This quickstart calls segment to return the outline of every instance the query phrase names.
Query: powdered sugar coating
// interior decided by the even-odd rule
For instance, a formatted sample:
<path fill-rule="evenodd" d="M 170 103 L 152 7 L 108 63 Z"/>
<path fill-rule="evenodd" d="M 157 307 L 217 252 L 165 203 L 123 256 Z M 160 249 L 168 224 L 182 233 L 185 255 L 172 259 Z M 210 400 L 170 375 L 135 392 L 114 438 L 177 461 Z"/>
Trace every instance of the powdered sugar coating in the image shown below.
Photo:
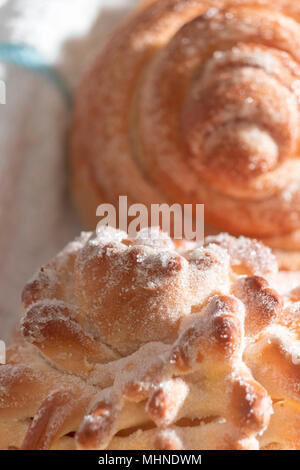
<path fill-rule="evenodd" d="M 206 243 L 215 243 L 228 250 L 232 264 L 238 267 L 243 267 L 253 274 L 267 276 L 271 274 L 275 274 L 278 270 L 276 259 L 271 250 L 271 249 L 263 245 L 259 242 L 242 236 L 238 238 L 235 238 L 225 233 L 223 233 L 216 236 L 210 236 L 206 238 Z"/>
<path fill-rule="evenodd" d="M 166 233 L 161 231 L 159 227 L 152 227 L 150 228 L 145 228 L 139 231 L 137 235 L 131 242 L 134 245 L 140 245 L 138 244 L 164 249 L 174 250 L 175 248 L 174 244 L 170 238 Z"/>
<path fill-rule="evenodd" d="M 24 416 L 34 417 L 24 436 L 23 447 L 29 448 L 41 445 L 44 449 L 68 441 L 65 434 L 76 431 L 76 445 L 83 449 L 144 448 L 166 449 L 203 447 L 207 448 L 254 449 L 267 446 L 274 441 L 274 431 L 280 447 L 298 446 L 297 436 L 293 436 L 293 444 L 287 442 L 282 430 L 282 416 L 299 418 L 291 410 L 299 405 L 299 367 L 300 309 L 294 293 L 285 292 L 283 298 L 274 290 L 276 263 L 270 251 L 257 242 L 224 234 L 206 239 L 203 247 L 194 243 L 175 245 L 166 235 L 158 234 L 159 243 L 152 243 L 152 237 L 140 237 L 137 244 L 121 232 L 109 228 L 100 234 L 86 233 L 69 245 L 31 280 L 23 293 L 24 313 L 21 325 L 22 339 L 8 355 L 9 365 L 0 370 L 0 429 L 7 424 L 7 406 L 17 417 L 17 424 L 24 427 Z M 20 399 L 19 387 L 33 390 Z M 268 276 L 273 283 L 272 289 L 262 274 Z M 280 409 L 276 403 L 279 398 L 285 403 Z M 41 425 L 44 430 L 37 445 Z"/>
<path fill-rule="evenodd" d="M 134 240 L 128 239 L 127 235 L 112 228 L 101 227 L 101 231 L 95 234 L 84 233 L 78 240 L 68 246 L 32 280 L 24 290 L 23 297 L 25 308 L 29 311 L 41 301 L 39 308 L 43 309 L 48 295 L 51 301 L 65 302 L 67 309 L 66 315 L 79 324 L 88 335 L 102 341 L 106 345 L 121 354 L 131 352 L 145 342 L 162 339 L 169 341 L 175 337 L 180 318 L 188 315 L 202 304 L 209 295 L 218 292 L 228 292 L 231 260 L 228 249 L 211 244 L 205 248 L 183 249 L 176 251 L 175 246 L 169 237 L 155 229 L 144 231 Z M 43 327 L 40 322 L 36 329 Z M 62 278 L 65 286 L 61 286 Z M 50 319 L 48 311 L 46 318 Z"/>
<path fill-rule="evenodd" d="M 298 148 L 300 123 L 299 102 L 300 65 L 299 48 L 299 4 L 292 0 L 211 0 L 175 0 L 171 2 L 163 0 L 143 9 L 118 32 L 92 64 L 84 79 L 77 98 L 73 133 L 72 162 L 75 192 L 77 180 L 81 181 L 79 199 L 92 193 L 97 201 L 97 191 L 116 201 L 119 194 L 127 194 L 130 201 L 147 204 L 167 202 L 170 206 L 176 200 L 179 204 L 204 202 L 207 222 L 216 229 L 266 240 L 268 244 L 281 250 L 290 250 L 295 256 L 292 261 L 300 265 L 296 250 L 300 247 L 300 192 Z M 80 208 L 84 216 L 93 222 L 95 213 L 93 205 L 81 203 Z M 111 125 L 101 126 L 102 119 Z"/>

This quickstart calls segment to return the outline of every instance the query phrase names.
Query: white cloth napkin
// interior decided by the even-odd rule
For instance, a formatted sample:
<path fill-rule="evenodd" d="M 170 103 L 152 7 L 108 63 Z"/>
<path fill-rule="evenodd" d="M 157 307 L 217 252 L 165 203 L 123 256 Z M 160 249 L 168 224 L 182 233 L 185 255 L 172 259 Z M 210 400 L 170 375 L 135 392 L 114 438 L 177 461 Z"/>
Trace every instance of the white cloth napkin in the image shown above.
<path fill-rule="evenodd" d="M 66 156 L 67 134 L 70 112 L 66 97 L 66 88 L 72 93 L 80 78 L 86 58 L 100 47 L 107 35 L 138 0 L 0 0 L 0 80 L 6 84 L 6 104 L 0 104 L 0 339 L 7 339 L 21 313 L 20 293 L 25 283 L 42 264 L 46 262 L 70 240 L 80 232 L 81 226 L 69 199 Z M 11 64 L 16 61 L 19 65 Z"/>

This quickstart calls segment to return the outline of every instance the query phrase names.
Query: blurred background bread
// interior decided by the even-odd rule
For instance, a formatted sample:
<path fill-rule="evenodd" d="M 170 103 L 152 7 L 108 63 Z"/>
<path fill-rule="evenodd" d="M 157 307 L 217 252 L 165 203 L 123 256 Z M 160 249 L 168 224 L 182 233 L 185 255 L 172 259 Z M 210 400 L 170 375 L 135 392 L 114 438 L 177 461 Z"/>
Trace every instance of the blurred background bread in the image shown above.
<path fill-rule="evenodd" d="M 119 28 L 90 65 L 77 93 L 72 133 L 71 156 L 72 186 L 75 202 L 87 226 L 95 227 L 97 205 L 104 201 L 117 204 L 119 195 L 128 195 L 129 203 L 140 202 L 148 204 L 156 202 L 205 203 L 207 227 L 262 239 L 278 251 L 281 266 L 285 269 L 300 269 L 300 162 L 299 158 L 300 34 L 300 4 L 292 0 L 161 0 L 148 3 Z"/>

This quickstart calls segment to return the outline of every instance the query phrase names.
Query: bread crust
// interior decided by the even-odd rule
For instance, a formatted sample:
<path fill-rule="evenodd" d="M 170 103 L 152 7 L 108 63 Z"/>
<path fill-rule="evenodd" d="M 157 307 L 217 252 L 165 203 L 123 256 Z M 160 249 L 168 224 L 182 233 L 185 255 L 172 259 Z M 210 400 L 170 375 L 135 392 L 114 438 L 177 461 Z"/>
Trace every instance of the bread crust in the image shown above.
<path fill-rule="evenodd" d="M 300 35 L 300 6 L 293 0 L 160 0 L 149 4 L 118 29 L 88 69 L 77 93 L 72 131 L 71 156 L 72 187 L 76 204 L 86 224 L 94 229 L 96 220 L 96 208 L 102 201 L 117 204 L 119 195 L 127 195 L 130 203 L 205 203 L 206 221 L 223 231 L 259 238 L 281 251 L 279 258 L 285 268 L 300 268 L 300 231 L 299 94 L 300 59 L 297 46 Z"/>
<path fill-rule="evenodd" d="M 299 324 L 300 273 L 278 273 L 276 260 L 269 249 L 258 242 L 241 237 L 237 239 L 226 234 L 207 238 L 203 247 L 193 243 L 176 245 L 157 229 L 144 230 L 133 240 L 125 232 L 103 227 L 98 234 L 84 233 L 41 269 L 25 287 L 23 293 L 23 315 L 19 331 L 7 353 L 7 364 L 0 366 L 0 448 L 45 449 L 254 449 L 266 448 L 300 449 L 299 433 L 290 430 L 300 421 L 300 399 L 299 392 L 300 368 Z"/>

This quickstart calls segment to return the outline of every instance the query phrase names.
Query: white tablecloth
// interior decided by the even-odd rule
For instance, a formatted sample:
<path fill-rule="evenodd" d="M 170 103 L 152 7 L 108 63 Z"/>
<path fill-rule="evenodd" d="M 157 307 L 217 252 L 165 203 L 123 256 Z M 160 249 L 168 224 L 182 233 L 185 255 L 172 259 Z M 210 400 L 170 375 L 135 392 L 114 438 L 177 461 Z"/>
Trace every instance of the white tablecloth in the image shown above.
<path fill-rule="evenodd" d="M 69 199 L 67 180 L 66 143 L 70 112 L 62 88 L 49 77 L 39 74 L 29 63 L 29 68 L 9 63 L 10 47 L 32 49 L 50 67 L 55 67 L 67 88 L 72 92 L 79 81 L 86 58 L 100 47 L 107 35 L 138 0 L 0 0 L 0 80 L 4 81 L 6 89 L 6 104 L 0 104 L 0 339 L 7 339 L 18 319 L 21 311 L 20 294 L 24 284 L 40 266 L 48 260 L 82 229 Z M 4 48 L 8 49 L 8 58 L 1 57 Z"/>

